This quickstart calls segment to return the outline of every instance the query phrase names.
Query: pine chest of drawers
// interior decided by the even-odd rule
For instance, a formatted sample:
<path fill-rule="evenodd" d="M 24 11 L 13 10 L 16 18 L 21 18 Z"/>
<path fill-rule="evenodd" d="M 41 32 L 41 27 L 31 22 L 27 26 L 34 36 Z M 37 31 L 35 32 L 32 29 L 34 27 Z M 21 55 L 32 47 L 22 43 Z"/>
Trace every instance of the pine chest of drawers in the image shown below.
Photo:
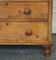
<path fill-rule="evenodd" d="M 51 50 L 52 41 L 51 40 L 51 33 L 52 27 L 51 29 L 52 25 L 52 0 L 0 0 L 0 45 L 43 45 L 45 49 L 44 48 L 44 53 L 45 55 L 49 55 Z"/>

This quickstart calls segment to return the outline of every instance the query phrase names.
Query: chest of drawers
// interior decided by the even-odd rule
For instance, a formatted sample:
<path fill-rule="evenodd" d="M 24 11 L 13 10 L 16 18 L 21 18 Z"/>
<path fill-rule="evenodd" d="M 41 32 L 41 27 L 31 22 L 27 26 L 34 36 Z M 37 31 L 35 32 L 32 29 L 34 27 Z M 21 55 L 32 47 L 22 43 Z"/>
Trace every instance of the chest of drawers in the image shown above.
<path fill-rule="evenodd" d="M 52 42 L 51 39 L 52 24 L 52 0 L 0 0 L 0 45 L 43 45 L 44 47 L 44 54 L 47 56 L 50 54 Z"/>

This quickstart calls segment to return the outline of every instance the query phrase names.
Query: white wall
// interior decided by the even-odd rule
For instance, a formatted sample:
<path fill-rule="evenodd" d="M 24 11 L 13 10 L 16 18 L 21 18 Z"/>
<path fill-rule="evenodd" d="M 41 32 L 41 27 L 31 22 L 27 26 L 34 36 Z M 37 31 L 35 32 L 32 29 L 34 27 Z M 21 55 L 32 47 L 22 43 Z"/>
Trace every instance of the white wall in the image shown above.
<path fill-rule="evenodd" d="M 56 0 L 53 0 L 53 14 L 52 25 L 52 33 L 56 33 Z"/>

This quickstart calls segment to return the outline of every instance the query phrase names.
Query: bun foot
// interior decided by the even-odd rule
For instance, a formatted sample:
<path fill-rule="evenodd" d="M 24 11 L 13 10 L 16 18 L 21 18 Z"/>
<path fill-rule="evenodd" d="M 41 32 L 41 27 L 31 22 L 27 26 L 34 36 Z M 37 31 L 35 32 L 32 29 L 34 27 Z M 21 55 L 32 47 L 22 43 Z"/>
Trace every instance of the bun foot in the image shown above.
<path fill-rule="evenodd" d="M 50 56 L 51 54 L 51 46 L 44 46 L 44 56 Z"/>

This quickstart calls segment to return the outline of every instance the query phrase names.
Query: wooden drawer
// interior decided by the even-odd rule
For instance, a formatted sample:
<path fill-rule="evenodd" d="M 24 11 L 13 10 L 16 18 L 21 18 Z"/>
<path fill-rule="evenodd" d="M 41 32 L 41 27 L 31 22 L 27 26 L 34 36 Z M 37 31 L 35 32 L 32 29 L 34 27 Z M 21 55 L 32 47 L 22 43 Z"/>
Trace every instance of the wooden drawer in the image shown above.
<path fill-rule="evenodd" d="M 48 23 L 46 22 L 8 22 L 10 23 L 6 22 L 0 22 L 0 43 L 28 43 L 26 44 L 31 43 L 36 43 L 40 42 L 47 41 L 48 29 Z"/>
<path fill-rule="evenodd" d="M 27 1 L 29 2 L 25 1 L 26 2 L 20 1 L 22 2 L 18 1 L 19 2 L 15 1 L 10 2 L 6 1 L 8 2 L 0 2 L 0 21 L 9 21 L 7 20 L 12 21 L 47 21 L 48 19 L 48 2 L 42 1 L 36 1 L 38 2 L 34 1 L 36 2 L 30 1 L 32 2 Z"/>

